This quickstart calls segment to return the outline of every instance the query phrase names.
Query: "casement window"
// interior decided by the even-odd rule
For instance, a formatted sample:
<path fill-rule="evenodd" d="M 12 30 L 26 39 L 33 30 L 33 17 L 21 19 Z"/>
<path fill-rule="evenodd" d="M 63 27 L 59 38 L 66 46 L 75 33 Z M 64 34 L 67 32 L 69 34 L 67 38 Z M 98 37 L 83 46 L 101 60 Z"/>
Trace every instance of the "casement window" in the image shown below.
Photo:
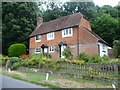
<path fill-rule="evenodd" d="M 40 48 L 35 48 L 35 53 L 40 53 L 41 52 L 41 48 L 39 47 Z"/>
<path fill-rule="evenodd" d="M 41 40 L 41 35 L 36 35 L 35 38 L 35 42 L 40 42 Z"/>
<path fill-rule="evenodd" d="M 66 37 L 73 36 L 73 32 L 72 28 L 68 28 L 63 30 L 62 31 L 62 37 Z"/>
<path fill-rule="evenodd" d="M 105 52 L 106 52 L 104 43 L 102 47 L 104 53 Z"/>
<path fill-rule="evenodd" d="M 52 33 L 48 33 L 47 36 L 47 40 L 51 40 L 54 39 L 54 32 L 50 32 Z"/>
<path fill-rule="evenodd" d="M 53 46 L 49 46 L 49 52 L 54 52 L 55 47 Z"/>

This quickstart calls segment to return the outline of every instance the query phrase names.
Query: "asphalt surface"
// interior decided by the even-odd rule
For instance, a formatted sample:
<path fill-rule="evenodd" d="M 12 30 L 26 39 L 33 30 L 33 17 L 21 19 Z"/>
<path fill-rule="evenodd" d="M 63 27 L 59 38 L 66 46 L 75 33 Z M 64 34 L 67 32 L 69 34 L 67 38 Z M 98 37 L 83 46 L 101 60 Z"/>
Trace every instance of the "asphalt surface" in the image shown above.
<path fill-rule="evenodd" d="M 2 84 L 2 88 L 47 88 L 45 87 L 33 84 L 23 81 L 11 78 L 12 77 L 3 76 L 5 75 L 0 75 L 0 78 L 2 78 L 2 82 L 0 80 L 0 86 Z"/>

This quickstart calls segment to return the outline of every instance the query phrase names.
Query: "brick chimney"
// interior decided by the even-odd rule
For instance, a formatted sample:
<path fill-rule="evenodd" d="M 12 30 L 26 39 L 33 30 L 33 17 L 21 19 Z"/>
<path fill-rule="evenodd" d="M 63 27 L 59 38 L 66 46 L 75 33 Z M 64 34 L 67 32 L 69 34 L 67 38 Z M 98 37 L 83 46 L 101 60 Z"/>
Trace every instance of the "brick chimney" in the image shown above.
<path fill-rule="evenodd" d="M 37 26 L 38 26 L 43 23 L 43 18 L 42 17 L 38 17 L 37 20 Z"/>

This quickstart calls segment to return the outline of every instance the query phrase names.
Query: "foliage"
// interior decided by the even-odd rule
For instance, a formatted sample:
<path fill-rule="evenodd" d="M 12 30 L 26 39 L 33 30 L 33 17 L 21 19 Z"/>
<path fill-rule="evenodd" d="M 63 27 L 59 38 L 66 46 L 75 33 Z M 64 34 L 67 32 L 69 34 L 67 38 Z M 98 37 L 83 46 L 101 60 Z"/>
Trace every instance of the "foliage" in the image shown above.
<path fill-rule="evenodd" d="M 13 70 L 17 70 L 19 66 L 20 68 L 21 64 L 20 62 L 17 62 L 13 64 L 11 68 Z"/>
<path fill-rule="evenodd" d="M 110 59 L 107 55 L 105 55 L 100 58 L 102 59 L 101 63 L 109 63 Z"/>
<path fill-rule="evenodd" d="M 85 61 L 83 60 L 74 60 L 76 59 L 71 60 L 64 58 L 66 59 L 59 59 L 55 60 L 57 61 L 57 63 L 63 62 L 76 64 L 80 65 L 85 63 Z"/>
<path fill-rule="evenodd" d="M 18 43 L 17 44 L 13 44 L 9 47 L 8 51 L 8 55 L 11 57 L 15 57 L 26 54 L 26 46 L 24 44 Z"/>
<path fill-rule="evenodd" d="M 104 14 L 102 15 L 95 20 L 92 24 L 92 29 L 93 27 L 94 32 L 96 32 L 96 34 L 97 34 L 110 44 L 112 47 L 112 44 L 113 40 L 118 39 L 119 39 L 120 34 L 118 33 L 119 31 L 118 25 L 119 23 L 118 19 L 114 18 L 108 14 Z"/>
<path fill-rule="evenodd" d="M 28 53 L 27 55 L 24 55 L 18 56 L 22 59 L 30 59 L 30 55 Z"/>
<path fill-rule="evenodd" d="M 120 40 L 114 40 L 113 45 L 114 53 L 116 58 L 120 58 Z"/>
<path fill-rule="evenodd" d="M 96 54 L 94 54 L 89 62 L 92 63 L 101 63 L 102 61 L 102 57 L 101 59 L 100 55 Z"/>
<path fill-rule="evenodd" d="M 28 47 L 29 38 L 28 38 L 30 34 L 34 29 L 36 25 L 36 21 L 38 16 L 40 16 L 40 11 L 38 7 L 36 2 L 3 2 L 2 5 L 2 44 L 3 48 L 2 53 L 5 55 L 7 55 L 7 51 L 9 46 L 14 43 L 19 43 L 17 42 L 23 43 Z"/>
<path fill-rule="evenodd" d="M 48 53 L 34 53 L 33 52 L 32 57 L 35 56 L 39 55 L 40 57 L 44 56 L 48 58 L 51 58 L 51 55 Z"/>
<path fill-rule="evenodd" d="M 120 59 L 113 59 L 108 62 L 110 63 L 120 63 Z"/>
<path fill-rule="evenodd" d="M 20 63 L 21 61 L 19 60 L 22 60 L 18 57 L 12 57 L 11 56 L 10 61 L 8 64 L 9 66 L 12 70 L 17 69 L 21 64 Z M 18 65 L 19 63 L 19 66 Z"/>
<path fill-rule="evenodd" d="M 72 59 L 73 56 L 69 48 L 65 48 L 63 52 L 62 51 L 63 55 L 64 56 L 66 57 L 64 58 Z"/>
<path fill-rule="evenodd" d="M 1 54 L 2 66 L 5 66 L 7 61 L 9 58 L 8 56 L 2 56 Z"/>
<path fill-rule="evenodd" d="M 91 57 L 83 52 L 84 53 L 81 53 L 77 56 L 78 60 L 85 60 L 83 61 L 87 62 L 91 60 Z"/>

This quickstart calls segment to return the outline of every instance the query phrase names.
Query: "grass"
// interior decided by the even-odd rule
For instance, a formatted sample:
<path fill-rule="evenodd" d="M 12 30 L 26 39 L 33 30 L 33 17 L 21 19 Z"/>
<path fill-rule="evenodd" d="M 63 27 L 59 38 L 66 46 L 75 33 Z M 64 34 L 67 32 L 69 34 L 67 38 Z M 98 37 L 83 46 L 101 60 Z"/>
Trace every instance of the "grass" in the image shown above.
<path fill-rule="evenodd" d="M 22 77 L 22 75 L 12 74 L 7 72 L 3 72 L 3 74 L 11 77 L 17 79 L 25 81 L 36 84 L 37 85 L 48 86 L 46 87 L 53 88 L 60 88 L 59 83 L 56 83 L 56 85 L 53 85 L 49 83 L 43 82 L 45 83 L 41 82 L 46 79 L 45 78 L 46 74 L 34 73 L 34 72 L 20 71 L 17 70 L 17 72 L 24 74 L 25 74 L 26 77 Z M 86 82 L 90 83 L 103 85 L 106 86 L 111 86 L 112 83 L 104 82 L 94 81 L 82 79 L 74 78 L 62 77 L 53 75 L 49 75 L 49 80 L 61 79 L 65 79 L 75 81 L 81 83 L 85 83 Z"/>
<path fill-rule="evenodd" d="M 23 78 L 23 77 L 21 77 L 20 75 L 12 74 L 7 72 L 2 72 L 2 74 L 19 80 L 26 81 L 26 82 L 29 82 L 38 85 L 46 86 L 50 88 L 60 88 L 59 86 L 56 86 L 48 83 L 37 82 L 39 81 L 39 77 L 41 77 L 41 75 L 39 75 L 39 77 L 38 77 L 38 74 L 37 73 L 34 74 L 34 73 L 31 73 L 31 72 L 30 73 L 29 72 L 27 72 L 28 73 L 28 78 Z M 22 72 L 22 73 L 26 73 L 26 72 Z M 29 75 L 33 75 L 29 77 Z M 36 79 L 33 78 L 37 77 Z M 28 78 L 31 78 L 31 79 L 28 79 Z M 20 71 L 21 72 L 21 71 Z M 32 77 L 32 78 L 31 77 Z M 37 79 L 38 78 L 38 79 Z"/>

